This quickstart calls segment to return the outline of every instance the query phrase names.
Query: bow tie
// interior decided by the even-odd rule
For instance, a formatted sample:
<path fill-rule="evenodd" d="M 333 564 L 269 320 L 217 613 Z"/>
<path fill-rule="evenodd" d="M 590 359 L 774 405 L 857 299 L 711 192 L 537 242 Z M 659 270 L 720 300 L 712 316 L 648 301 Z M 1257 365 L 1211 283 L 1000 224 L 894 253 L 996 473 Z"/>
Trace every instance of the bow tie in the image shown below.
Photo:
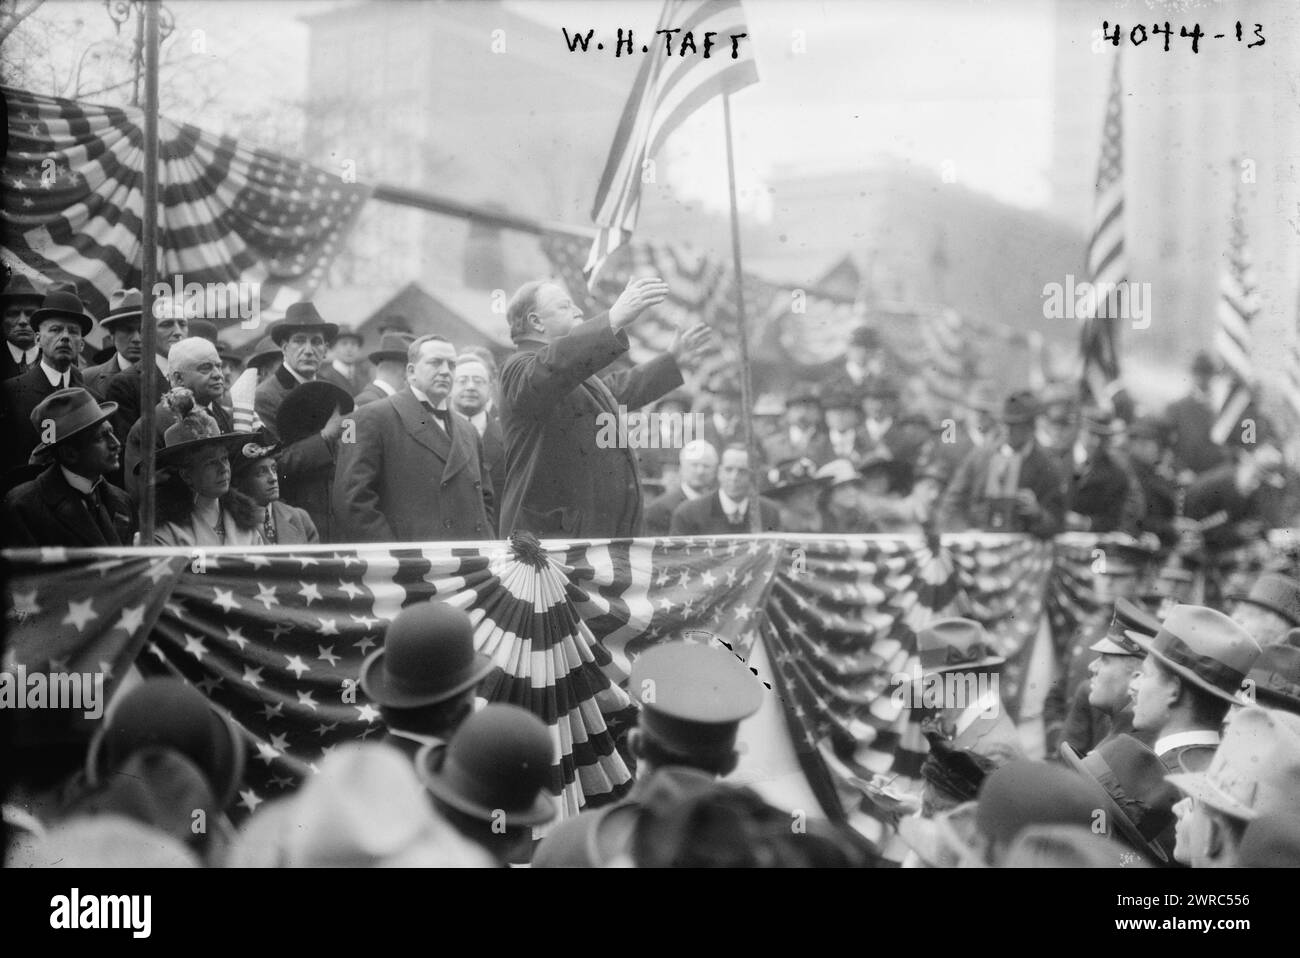
<path fill-rule="evenodd" d="M 448 433 L 450 432 L 450 413 L 448 409 L 440 409 L 433 407 L 431 403 L 425 402 L 422 404 L 426 410 L 432 414 L 441 424 Z"/>

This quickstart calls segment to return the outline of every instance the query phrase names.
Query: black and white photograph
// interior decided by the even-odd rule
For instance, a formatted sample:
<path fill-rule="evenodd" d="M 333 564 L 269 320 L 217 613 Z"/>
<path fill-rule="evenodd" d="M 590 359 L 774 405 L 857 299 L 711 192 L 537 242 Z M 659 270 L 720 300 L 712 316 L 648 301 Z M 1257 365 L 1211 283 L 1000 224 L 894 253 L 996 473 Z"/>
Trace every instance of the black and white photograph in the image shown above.
<path fill-rule="evenodd" d="M 1263 0 L 0 0 L 0 92 L 5 106 L 0 373 L 3 863 L 47 889 L 14 925 L 170 940 L 166 869 L 510 868 L 495 890 L 526 884 L 519 869 L 900 869 L 870 883 L 877 905 L 924 908 L 929 869 L 997 869 L 991 888 L 1035 888 L 1034 868 L 1093 889 L 1070 933 L 1152 942 L 1159 933 L 1204 933 L 1221 947 L 1253 931 L 1248 888 L 1187 870 L 1300 867 L 1300 3 Z M 144 868 L 136 895 L 95 878 Z"/>

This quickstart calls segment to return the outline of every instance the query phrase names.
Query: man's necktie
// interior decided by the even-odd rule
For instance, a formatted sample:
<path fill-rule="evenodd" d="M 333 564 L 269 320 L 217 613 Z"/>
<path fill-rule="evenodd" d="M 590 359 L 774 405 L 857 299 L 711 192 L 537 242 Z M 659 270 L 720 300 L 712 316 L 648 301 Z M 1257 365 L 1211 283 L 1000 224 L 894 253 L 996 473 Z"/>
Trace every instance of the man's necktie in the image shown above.
<path fill-rule="evenodd" d="M 265 510 L 265 519 L 263 527 L 263 538 L 267 544 L 276 544 L 277 540 L 275 525 L 273 519 L 271 505 L 268 503 Z"/>
<path fill-rule="evenodd" d="M 422 404 L 440 423 L 445 431 L 450 435 L 450 414 L 448 409 L 438 409 L 433 407 L 431 403 L 426 402 Z"/>
<path fill-rule="evenodd" d="M 83 497 L 92 518 L 95 522 L 107 544 L 112 545 L 120 545 L 121 543 L 108 511 L 103 502 L 99 488 L 95 487 Z"/>

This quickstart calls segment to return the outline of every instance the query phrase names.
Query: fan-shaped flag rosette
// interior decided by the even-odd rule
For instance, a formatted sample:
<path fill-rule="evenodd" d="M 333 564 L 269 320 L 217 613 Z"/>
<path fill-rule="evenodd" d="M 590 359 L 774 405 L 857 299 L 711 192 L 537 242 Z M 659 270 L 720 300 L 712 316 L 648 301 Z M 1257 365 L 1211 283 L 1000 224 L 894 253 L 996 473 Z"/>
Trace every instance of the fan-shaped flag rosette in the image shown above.
<path fill-rule="evenodd" d="M 511 537 L 511 551 L 491 559 L 490 570 L 500 582 L 500 588 L 482 599 L 475 643 L 498 667 L 481 685 L 478 693 L 489 701 L 514 703 L 531 711 L 549 725 L 559 761 L 552 769 L 551 791 L 561 797 L 559 821 L 621 797 L 631 785 L 632 773 L 617 749 L 607 719 L 621 713 L 625 718 L 636 710 L 628 694 L 613 683 L 601 668 L 601 647 L 568 598 L 565 568 L 543 551 L 533 536 L 517 533 Z"/>

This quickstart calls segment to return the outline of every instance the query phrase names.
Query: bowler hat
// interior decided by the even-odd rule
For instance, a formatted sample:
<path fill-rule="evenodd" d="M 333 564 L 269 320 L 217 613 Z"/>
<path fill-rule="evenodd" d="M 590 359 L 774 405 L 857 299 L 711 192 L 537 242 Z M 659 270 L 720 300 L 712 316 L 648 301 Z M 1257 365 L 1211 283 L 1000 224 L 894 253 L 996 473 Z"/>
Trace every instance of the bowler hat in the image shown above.
<path fill-rule="evenodd" d="M 503 703 L 491 703 L 465 720 L 448 745 L 432 744 L 425 746 L 416 757 L 416 768 L 426 788 L 436 799 L 470 817 L 511 827 L 540 825 L 556 817 L 556 802 L 548 792 L 556 750 L 547 726 L 531 712 L 517 706 Z"/>
<path fill-rule="evenodd" d="M 0 296 L 0 309 L 7 307 L 13 302 L 26 301 L 43 301 L 44 295 L 35 289 L 26 275 L 15 271 Z"/>
<path fill-rule="evenodd" d="M 1154 638 L 1160 628 L 1159 620 L 1146 612 L 1129 600 L 1121 597 L 1115 600 L 1113 615 L 1107 633 L 1100 639 L 1089 647 L 1091 651 L 1107 654 L 1145 658 L 1146 654 L 1145 650 L 1127 635 L 1127 631 L 1134 631 Z"/>
<path fill-rule="evenodd" d="M 1095 792 L 1075 775 L 1059 766 L 1042 760 L 1014 760 L 991 772 L 980 789 L 976 818 L 979 831 L 992 843 L 1011 843 L 1024 828 L 1038 824 L 1091 825 L 1096 804 Z"/>
<path fill-rule="evenodd" d="M 628 687 L 642 708 L 638 725 L 643 733 L 673 753 L 708 759 L 725 757 L 733 750 L 740 722 L 758 711 L 762 703 L 762 687 L 748 668 L 733 654 L 703 643 L 671 642 L 651 647 L 634 661 Z"/>
<path fill-rule="evenodd" d="M 331 381 L 317 379 L 296 385 L 284 398 L 276 415 L 276 430 L 283 444 L 290 445 L 301 439 L 320 432 L 336 410 L 346 415 L 355 408 L 354 398 L 345 390 Z"/>
<path fill-rule="evenodd" d="M 1206 692 L 1234 704 L 1242 704 L 1237 693 L 1261 651 L 1254 639 L 1239 625 L 1223 613 L 1206 607 L 1179 604 L 1169 612 L 1156 635 L 1152 638 L 1131 630 L 1124 633 L 1163 665 Z"/>
<path fill-rule="evenodd" d="M 117 404 L 113 402 L 99 403 L 89 391 L 81 387 L 68 387 L 49 394 L 37 405 L 31 414 L 30 421 L 37 434 L 43 436 L 47 433 L 44 424 L 49 423 L 53 426 L 53 435 L 49 441 L 41 441 L 32 454 L 39 455 L 111 417 L 117 409 Z"/>
<path fill-rule="evenodd" d="M 476 686 L 492 669 L 492 659 L 475 650 L 473 623 L 465 612 L 444 602 L 431 600 L 403 608 L 388 627 L 383 646 L 368 656 L 360 669 L 360 685 L 368 697 L 378 704 L 395 708 L 412 708 L 437 704 Z"/>
<path fill-rule="evenodd" d="M 134 322 L 138 325 L 142 319 L 142 295 L 140 289 L 117 289 L 110 298 L 109 311 L 100 322 L 101 327 L 107 330 L 114 331 L 117 324 Z"/>
<path fill-rule="evenodd" d="M 1300 627 L 1300 581 L 1278 573 L 1265 573 L 1258 578 L 1246 594 L 1237 593 L 1227 596 L 1228 600 L 1244 602 L 1259 606 L 1284 618 L 1293 627 Z"/>
<path fill-rule="evenodd" d="M 183 680 L 169 677 L 149 678 L 121 695 L 92 738 L 86 757 L 86 776 L 91 787 L 97 786 L 118 770 L 138 750 L 146 748 L 168 748 L 181 753 L 202 770 L 221 809 L 229 806 L 242 779 L 244 763 L 244 744 L 238 729 L 227 715 L 217 709 L 199 692 Z"/>
<path fill-rule="evenodd" d="M 1272 812 L 1294 812 L 1300 789 L 1300 715 L 1253 706 L 1242 708 L 1227 722 L 1220 745 L 1204 772 L 1185 771 L 1168 775 L 1168 780 L 1184 792 L 1215 809 L 1236 819 L 1249 821 Z"/>
<path fill-rule="evenodd" d="M 1081 756 L 1067 741 L 1060 744 L 1058 752 L 1067 765 L 1096 784 L 1110 820 L 1136 849 L 1148 851 L 1162 862 L 1168 862 L 1168 853 L 1158 844 L 1158 838 L 1174 821 L 1173 806 L 1179 798 L 1176 790 L 1165 779 L 1166 769 L 1157 753 L 1129 734 L 1104 740 L 1086 756 Z"/>
<path fill-rule="evenodd" d="M 80 327 L 82 336 L 88 335 L 94 326 L 94 319 L 88 314 L 82 301 L 72 287 L 53 288 L 45 295 L 40 306 L 33 314 L 30 321 L 33 328 L 39 329 L 40 323 L 49 319 L 68 318 L 76 320 Z"/>
<path fill-rule="evenodd" d="M 376 364 L 387 361 L 404 363 L 408 361 L 408 347 L 415 338 L 408 333 L 386 332 L 381 337 L 378 349 L 370 353 L 368 357 L 371 362 Z"/>
<path fill-rule="evenodd" d="M 935 619 L 916 633 L 916 643 L 920 669 L 925 673 L 941 673 L 953 671 L 963 671 L 1003 664 L 1006 657 L 996 653 L 986 630 L 979 622 L 967 618 L 952 617 Z"/>
<path fill-rule="evenodd" d="M 1247 678 L 1252 683 L 1254 697 L 1258 704 L 1300 715 L 1300 628 L 1288 633 L 1289 638 L 1284 642 L 1265 646 Z"/>
<path fill-rule="evenodd" d="M 327 344 L 332 344 L 336 339 L 339 329 L 337 324 L 324 322 L 313 302 L 300 302 L 291 304 L 287 309 L 284 318 L 270 325 L 269 333 L 272 339 L 277 345 L 281 345 L 297 332 L 318 332 L 322 334 Z"/>
<path fill-rule="evenodd" d="M 1002 409 L 1002 422 L 1009 424 L 1016 424 L 1030 422 L 1036 418 L 1039 412 L 1039 404 L 1034 394 L 1026 389 L 1012 393 L 1005 399 Z"/>

